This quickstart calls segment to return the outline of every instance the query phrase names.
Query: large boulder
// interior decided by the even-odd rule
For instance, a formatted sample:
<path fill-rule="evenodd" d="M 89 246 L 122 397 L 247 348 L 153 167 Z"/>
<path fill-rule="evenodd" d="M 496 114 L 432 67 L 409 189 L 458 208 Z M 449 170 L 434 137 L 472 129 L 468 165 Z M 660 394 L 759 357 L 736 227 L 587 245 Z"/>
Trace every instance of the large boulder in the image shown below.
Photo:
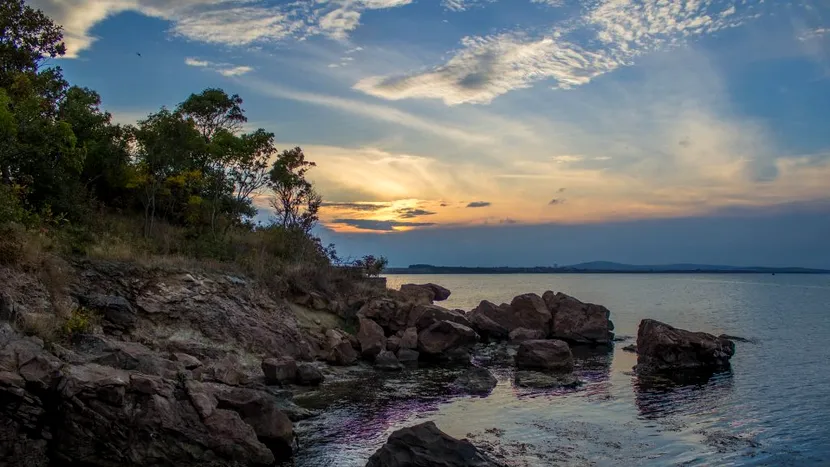
<path fill-rule="evenodd" d="M 453 381 L 453 386 L 462 391 L 470 394 L 483 395 L 489 394 L 497 384 L 497 380 L 490 371 L 485 368 L 479 367 L 473 367 L 460 375 Z"/>
<path fill-rule="evenodd" d="M 267 384 L 274 384 L 283 385 L 292 383 L 296 380 L 297 368 L 296 362 L 293 358 L 286 357 L 282 358 L 269 358 L 262 361 L 261 365 Z"/>
<path fill-rule="evenodd" d="M 383 328 L 389 335 L 405 329 L 409 326 L 409 319 L 413 304 L 387 298 L 377 298 L 367 302 L 357 313 L 357 317 L 372 320 Z"/>
<path fill-rule="evenodd" d="M 463 312 L 448 309 L 435 305 L 421 305 L 415 307 L 410 314 L 408 323 L 409 327 L 413 326 L 419 331 L 428 328 L 439 321 L 449 321 L 464 325 L 471 328 L 471 323 Z"/>
<path fill-rule="evenodd" d="M 364 318 L 360 318 L 359 323 L 359 330 L 357 334 L 358 341 L 360 342 L 362 357 L 369 359 L 373 359 L 382 351 L 386 349 L 386 339 L 383 328 L 373 320 Z"/>
<path fill-rule="evenodd" d="M 729 368 L 729 359 L 735 354 L 735 344 L 731 340 L 725 339 L 703 332 L 693 332 L 676 328 L 664 323 L 650 319 L 645 319 L 640 322 L 637 340 L 637 347 L 638 362 L 636 368 L 637 373 L 642 374 L 666 373 L 701 370 L 716 370 Z"/>
<path fill-rule="evenodd" d="M 325 360 L 334 365 L 348 366 L 354 364 L 357 360 L 358 354 L 352 346 L 347 336 L 341 331 L 331 329 L 325 332 L 328 349 L 328 354 Z"/>
<path fill-rule="evenodd" d="M 396 356 L 394 352 L 387 350 L 383 350 L 375 359 L 375 367 L 380 370 L 385 371 L 399 371 L 403 369 L 403 367 Z"/>
<path fill-rule="evenodd" d="M 129 332 L 134 329 L 138 320 L 135 310 L 128 300 L 120 296 L 97 294 L 80 297 L 80 302 L 87 307 L 96 310 L 103 318 L 103 326 L 106 331 L 114 331 Z"/>
<path fill-rule="evenodd" d="M 413 327 L 408 327 L 403 333 L 400 339 L 399 347 L 406 349 L 416 349 L 418 341 L 418 332 L 417 328 Z"/>
<path fill-rule="evenodd" d="M 558 340 L 531 340 L 522 342 L 519 346 L 515 359 L 516 366 L 521 369 L 537 369 L 553 371 L 572 371 L 574 364 L 573 357 L 570 348 L 566 342 Z"/>
<path fill-rule="evenodd" d="M 469 319 L 473 327 L 483 335 L 493 339 L 506 339 L 511 331 L 520 328 L 542 331 L 544 339 L 548 335 L 552 319 L 551 314 L 542 298 L 533 293 L 516 296 L 512 301 L 510 305 L 504 304 L 498 306 L 486 300 L 481 302 L 469 315 Z"/>
<path fill-rule="evenodd" d="M 478 336 L 474 330 L 464 325 L 449 321 L 439 321 L 418 334 L 418 350 L 427 355 L 436 356 L 453 349 L 472 346 L 478 340 Z"/>
<path fill-rule="evenodd" d="M 304 386 L 319 386 L 324 380 L 324 375 L 317 367 L 310 363 L 300 363 L 297 368 L 297 373 L 296 380 L 297 384 Z"/>
<path fill-rule="evenodd" d="M 552 315 L 551 337 L 575 344 L 596 344 L 609 345 L 613 340 L 613 323 L 609 320 L 610 311 L 603 306 L 584 302 L 560 292 L 555 294 L 551 291 L 547 291 L 543 296 L 546 306 Z"/>
<path fill-rule="evenodd" d="M 544 339 L 546 335 L 544 331 L 536 329 L 517 328 L 509 333 L 509 340 L 512 342 L 520 342 L 528 340 L 537 340 Z"/>
<path fill-rule="evenodd" d="M 459 440 L 448 435 L 439 430 L 433 422 L 427 422 L 415 426 L 401 429 L 392 433 L 386 443 L 374 454 L 370 458 L 366 467 L 495 467 L 501 466 L 466 440 Z"/>
<path fill-rule="evenodd" d="M 408 299 L 417 303 L 431 303 L 435 301 L 443 301 L 450 297 L 451 291 L 439 285 L 431 283 L 426 284 L 405 284 L 400 287 L 401 294 Z"/>

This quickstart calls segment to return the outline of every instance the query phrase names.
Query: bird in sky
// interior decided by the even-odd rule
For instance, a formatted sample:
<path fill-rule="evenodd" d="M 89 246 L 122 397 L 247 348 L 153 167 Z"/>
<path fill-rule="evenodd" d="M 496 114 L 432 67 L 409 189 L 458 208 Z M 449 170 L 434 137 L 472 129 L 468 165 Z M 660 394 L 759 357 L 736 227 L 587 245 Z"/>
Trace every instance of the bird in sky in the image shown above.
<path fill-rule="evenodd" d="M 142 57 L 141 53 L 136 52 L 136 55 L 140 57 Z"/>

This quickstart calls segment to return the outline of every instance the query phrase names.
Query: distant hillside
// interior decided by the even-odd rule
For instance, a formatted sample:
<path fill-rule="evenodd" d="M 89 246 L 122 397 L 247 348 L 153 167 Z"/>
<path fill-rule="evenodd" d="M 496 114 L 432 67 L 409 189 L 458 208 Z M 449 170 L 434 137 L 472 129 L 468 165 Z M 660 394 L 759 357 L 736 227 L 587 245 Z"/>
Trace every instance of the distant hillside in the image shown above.
<path fill-rule="evenodd" d="M 566 266 L 547 267 L 543 266 L 529 267 L 475 267 L 453 266 L 437 266 L 426 264 L 417 264 L 404 268 L 387 268 L 385 272 L 389 274 L 540 274 L 563 273 L 710 273 L 723 273 L 784 274 L 830 274 L 830 270 L 793 267 L 746 267 L 698 264 L 634 265 L 602 261 L 595 261 Z"/>

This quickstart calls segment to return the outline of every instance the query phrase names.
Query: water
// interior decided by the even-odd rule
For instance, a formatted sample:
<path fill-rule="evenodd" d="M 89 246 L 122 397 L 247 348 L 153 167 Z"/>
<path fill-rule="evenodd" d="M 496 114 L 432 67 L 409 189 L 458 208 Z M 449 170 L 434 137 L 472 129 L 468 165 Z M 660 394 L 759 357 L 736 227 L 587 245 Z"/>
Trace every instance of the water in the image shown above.
<path fill-rule="evenodd" d="M 757 343 L 738 343 L 731 373 L 718 375 L 701 385 L 659 388 L 642 386 L 631 372 L 637 356 L 621 350 L 629 342 L 619 343 L 611 353 L 582 352 L 577 358 L 577 375 L 587 383 L 578 389 L 549 392 L 519 389 L 512 384 L 512 366 L 479 356 L 479 363 L 490 367 L 500 382 L 491 395 L 483 398 L 452 394 L 448 384 L 456 374 L 445 369 L 427 368 L 387 377 L 356 368 L 352 376 L 308 396 L 306 404 L 327 409 L 322 416 L 296 425 L 304 445 L 295 462 L 300 466 L 362 466 L 393 430 L 431 419 L 451 436 L 467 437 L 511 465 L 532 466 L 567 465 L 830 465 L 830 348 L 825 341 L 830 332 L 830 275 L 636 275 L 481 275 L 389 276 L 390 289 L 409 282 L 435 282 L 451 289 L 453 295 L 442 306 L 471 310 L 482 298 L 499 303 L 525 292 L 562 291 L 585 301 L 602 304 L 610 308 L 618 336 L 635 336 L 641 318 L 653 318 L 687 329 L 736 335 L 754 339 Z"/>

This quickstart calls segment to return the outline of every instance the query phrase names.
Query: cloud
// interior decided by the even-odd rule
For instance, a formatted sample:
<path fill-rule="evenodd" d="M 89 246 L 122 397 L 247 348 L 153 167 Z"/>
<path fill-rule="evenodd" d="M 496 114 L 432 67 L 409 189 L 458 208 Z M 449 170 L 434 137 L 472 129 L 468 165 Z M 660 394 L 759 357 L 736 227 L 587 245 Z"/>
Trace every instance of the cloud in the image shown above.
<path fill-rule="evenodd" d="M 492 203 L 491 202 L 481 201 L 474 201 L 476 202 L 471 202 L 467 204 L 466 208 L 479 208 L 488 207 L 492 205 Z"/>
<path fill-rule="evenodd" d="M 322 202 L 321 207 L 341 210 L 345 210 L 367 212 L 377 211 L 389 207 L 390 203 L 370 203 L 348 202 L 337 203 L 335 202 Z"/>
<path fill-rule="evenodd" d="M 243 75 L 253 71 L 253 68 L 249 66 L 237 66 L 225 63 L 217 63 L 190 57 L 185 59 L 185 64 L 189 66 L 204 68 L 206 68 L 216 72 L 226 77 L 234 77 Z"/>
<path fill-rule="evenodd" d="M 362 230 L 383 231 L 389 232 L 398 230 L 403 227 L 426 227 L 435 225 L 435 223 L 413 222 L 389 220 L 352 219 L 336 219 L 330 222 L 332 223 L 345 225 Z"/>
<path fill-rule="evenodd" d="M 560 205 L 564 203 L 565 203 L 566 200 L 562 198 L 554 198 L 547 204 L 550 205 Z"/>
<path fill-rule="evenodd" d="M 568 89 L 586 84 L 596 77 L 633 63 L 637 57 L 666 47 L 680 45 L 689 38 L 711 33 L 741 24 L 744 16 L 732 13 L 734 6 L 718 10 L 710 1 L 684 0 L 669 2 L 662 0 L 616 0 L 593 3 L 584 16 L 554 26 L 546 33 L 534 37 L 523 32 L 506 32 L 493 35 L 465 37 L 461 41 L 461 48 L 444 64 L 431 69 L 403 75 L 371 76 L 357 82 L 353 88 L 371 95 L 391 100 L 414 98 L 440 99 L 449 106 L 465 103 L 485 104 L 510 91 L 529 87 L 540 81 L 552 81 L 554 89 Z M 751 6 L 742 5 L 747 11 Z"/>
<path fill-rule="evenodd" d="M 501 224 L 509 224 L 507 225 L 517 224 L 518 222 L 517 220 L 509 218 L 504 218 L 506 219 L 501 219 L 498 221 L 500 225 Z"/>
<path fill-rule="evenodd" d="M 317 35 L 323 35 L 339 40 L 345 39 L 349 33 L 358 27 L 361 14 L 367 10 L 401 7 L 410 4 L 412 0 L 339 0 L 335 1 L 301 0 L 280 4 L 274 4 L 259 0 L 29 0 L 32 5 L 42 10 L 64 27 L 69 58 L 77 57 L 78 53 L 92 46 L 97 38 L 90 34 L 94 26 L 108 18 L 123 12 L 132 11 L 171 22 L 170 32 L 174 35 L 192 41 L 233 46 L 242 46 L 295 39 L 300 40 Z"/>
<path fill-rule="evenodd" d="M 579 155 L 559 155 L 554 157 L 553 155 L 552 160 L 557 163 L 562 164 L 577 162 L 583 161 L 586 157 Z"/>
<path fill-rule="evenodd" d="M 531 3 L 542 4 L 544 4 L 551 7 L 559 7 L 564 6 L 564 0 L 531 0 Z"/>
<path fill-rule="evenodd" d="M 830 34 L 830 28 L 821 27 L 808 30 L 799 35 L 798 38 L 801 41 L 807 41 L 814 40 L 822 38 L 826 35 Z"/>
<path fill-rule="evenodd" d="M 417 208 L 402 208 L 397 211 L 400 218 L 414 218 L 422 216 L 427 216 L 434 215 L 437 213 L 435 212 Z"/>
<path fill-rule="evenodd" d="M 566 188 L 564 187 L 557 189 L 557 193 L 564 193 L 566 190 Z"/>
<path fill-rule="evenodd" d="M 441 5 L 447 10 L 455 12 L 462 12 L 467 10 L 471 8 L 479 7 L 483 6 L 487 4 L 496 2 L 498 0 L 442 0 Z"/>

